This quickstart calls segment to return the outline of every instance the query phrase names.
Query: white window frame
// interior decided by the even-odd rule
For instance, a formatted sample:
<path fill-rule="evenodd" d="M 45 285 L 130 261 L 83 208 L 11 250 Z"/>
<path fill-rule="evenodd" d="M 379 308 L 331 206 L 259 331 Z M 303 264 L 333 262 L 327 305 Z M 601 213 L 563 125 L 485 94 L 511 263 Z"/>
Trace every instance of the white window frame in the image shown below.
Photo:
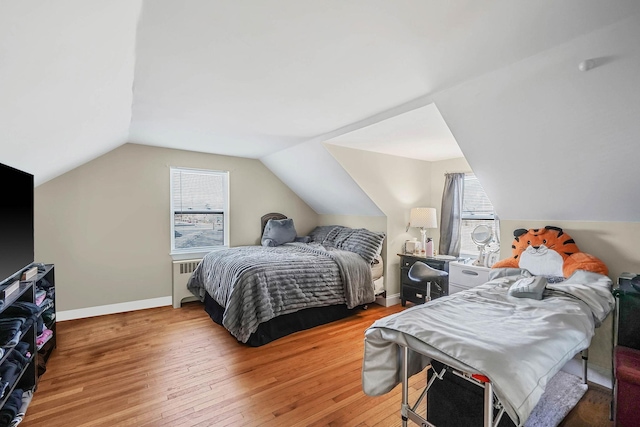
<path fill-rule="evenodd" d="M 465 213 L 464 209 L 461 213 L 461 221 L 481 221 L 493 221 L 492 225 L 492 229 L 494 234 L 492 242 L 496 242 L 499 241 L 499 236 L 495 236 L 498 231 L 496 222 L 494 222 L 498 220 L 494 209 L 491 214 L 482 214 L 476 215 Z M 464 258 L 466 257 L 473 258 L 477 258 L 480 252 L 476 249 L 471 252 L 463 252 L 463 249 L 461 248 L 460 256 Z M 469 178 L 478 179 L 474 173 L 466 173 L 465 176 L 465 180 Z M 471 240 L 470 233 L 466 233 L 461 237 Z M 464 193 L 463 195 L 463 207 L 464 205 Z M 465 187 L 465 193 L 466 191 L 466 185 Z"/>
<path fill-rule="evenodd" d="M 170 221 L 171 249 L 170 254 L 175 260 L 195 258 L 199 258 L 212 251 L 223 249 L 229 247 L 229 172 L 225 171 L 198 169 L 172 166 L 170 169 L 169 179 L 170 195 Z M 175 217 L 173 181 L 174 173 L 182 172 L 199 173 L 207 175 L 214 175 L 223 177 L 224 202 L 224 206 L 222 210 L 223 218 L 223 245 L 191 248 L 175 248 L 175 232 L 174 223 Z"/>

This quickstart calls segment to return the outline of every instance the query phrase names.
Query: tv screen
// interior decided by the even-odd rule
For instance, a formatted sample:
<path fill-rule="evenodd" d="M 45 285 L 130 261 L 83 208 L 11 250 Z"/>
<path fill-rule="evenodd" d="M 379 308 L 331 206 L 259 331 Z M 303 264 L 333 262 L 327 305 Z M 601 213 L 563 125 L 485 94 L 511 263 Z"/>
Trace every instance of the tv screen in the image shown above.
<path fill-rule="evenodd" d="M 33 175 L 0 163 L 0 283 L 2 283 L 34 261 L 34 182 Z"/>

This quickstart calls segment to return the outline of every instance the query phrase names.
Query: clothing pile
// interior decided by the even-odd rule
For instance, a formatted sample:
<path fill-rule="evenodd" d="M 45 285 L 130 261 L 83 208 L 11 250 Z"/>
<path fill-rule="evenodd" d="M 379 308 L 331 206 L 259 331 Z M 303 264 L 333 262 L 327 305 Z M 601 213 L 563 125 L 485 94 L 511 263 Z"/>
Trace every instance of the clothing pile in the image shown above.
<path fill-rule="evenodd" d="M 31 399 L 31 390 L 26 391 L 21 388 L 15 388 L 7 398 L 6 394 L 17 384 L 22 372 L 31 360 L 33 350 L 29 343 L 21 340 L 32 325 L 36 331 L 43 332 L 44 326 L 40 315 L 40 307 L 33 303 L 22 301 L 16 301 L 5 309 L 0 316 L 0 358 L 4 358 L 0 367 L 0 398 L 6 401 L 0 412 L 0 427 L 18 425 L 24 416 L 24 412 Z M 21 386 L 33 386 L 21 381 Z"/>
<path fill-rule="evenodd" d="M 18 388 L 13 391 L 0 411 L 0 427 L 14 427 L 21 423 L 26 413 L 26 409 L 31 401 L 33 394 L 32 390 L 28 390 L 24 391 Z"/>
<path fill-rule="evenodd" d="M 55 287 L 50 284 L 44 277 L 38 281 L 35 299 L 35 303 L 38 307 L 41 314 L 40 318 L 44 325 L 51 324 L 52 324 L 55 318 L 54 299 L 55 291 Z M 42 328 L 37 330 L 37 347 L 39 351 L 53 336 L 53 332 L 45 326 Z"/>

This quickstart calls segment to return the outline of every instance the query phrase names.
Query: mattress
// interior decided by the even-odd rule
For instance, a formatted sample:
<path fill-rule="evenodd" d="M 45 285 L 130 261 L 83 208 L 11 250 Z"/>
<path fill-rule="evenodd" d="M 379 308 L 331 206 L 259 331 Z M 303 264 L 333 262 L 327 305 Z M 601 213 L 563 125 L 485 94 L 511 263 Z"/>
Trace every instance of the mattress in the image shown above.
<path fill-rule="evenodd" d="M 375 281 L 382 277 L 384 273 L 384 266 L 382 257 L 379 255 L 377 255 L 372 264 L 371 268 L 372 280 Z"/>

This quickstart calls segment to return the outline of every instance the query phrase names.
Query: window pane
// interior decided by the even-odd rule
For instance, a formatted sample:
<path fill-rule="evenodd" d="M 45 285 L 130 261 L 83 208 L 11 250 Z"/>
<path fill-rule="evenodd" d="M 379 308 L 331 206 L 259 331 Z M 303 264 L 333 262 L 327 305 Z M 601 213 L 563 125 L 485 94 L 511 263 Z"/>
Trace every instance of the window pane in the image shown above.
<path fill-rule="evenodd" d="M 193 249 L 197 251 L 217 246 L 225 245 L 225 218 L 228 198 L 226 181 L 227 177 L 227 172 L 189 170 L 174 168 L 172 172 L 172 180 L 173 250 Z"/>
<path fill-rule="evenodd" d="M 471 234 L 476 227 L 480 225 L 485 225 L 494 231 L 494 239 L 495 241 L 494 216 L 494 210 L 490 201 L 475 175 L 466 175 L 465 177 L 462 216 L 461 239 L 461 253 L 476 255 L 479 253 L 478 247 L 471 238 Z"/>
<path fill-rule="evenodd" d="M 471 219 L 475 218 L 480 219 L 493 219 L 494 209 L 490 201 L 475 175 L 468 175 L 465 177 L 464 188 L 462 218 L 466 218 Z"/>
<path fill-rule="evenodd" d="M 175 249 L 182 249 L 198 247 L 202 247 L 219 246 L 224 244 L 223 214 L 186 214 L 174 213 L 174 225 Z"/>

